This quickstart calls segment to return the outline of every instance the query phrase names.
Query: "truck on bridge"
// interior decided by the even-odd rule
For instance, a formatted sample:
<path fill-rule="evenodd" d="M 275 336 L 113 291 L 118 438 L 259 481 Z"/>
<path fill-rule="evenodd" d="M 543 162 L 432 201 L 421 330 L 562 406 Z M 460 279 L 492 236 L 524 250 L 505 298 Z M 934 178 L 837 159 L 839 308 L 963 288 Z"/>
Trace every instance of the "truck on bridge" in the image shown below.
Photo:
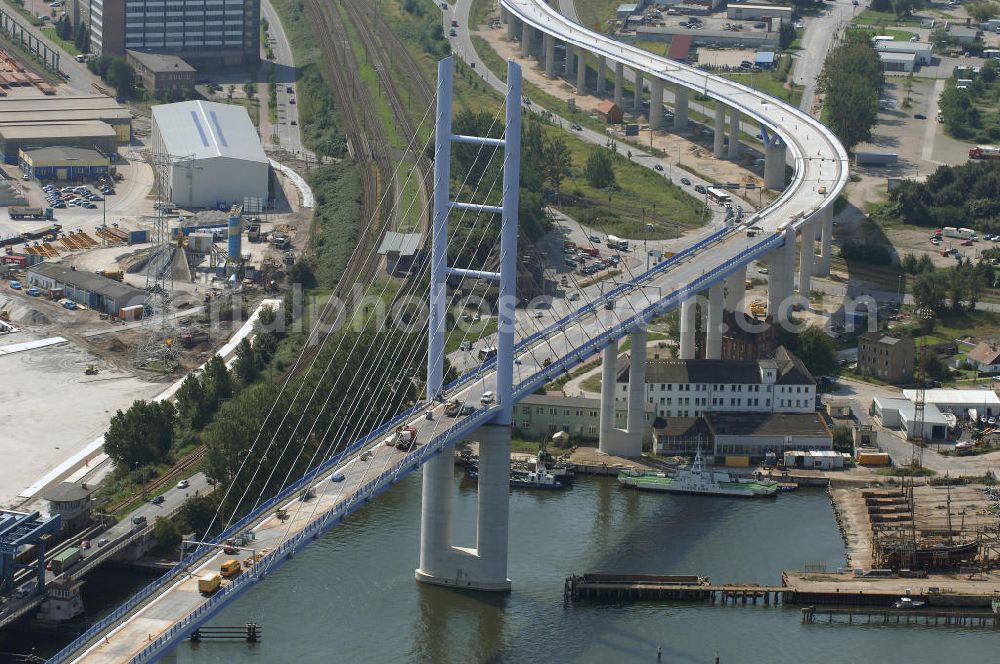
<path fill-rule="evenodd" d="M 55 574 L 60 574 L 79 560 L 82 555 L 81 549 L 77 547 L 69 547 L 52 558 L 51 563 L 51 571 Z"/>
<path fill-rule="evenodd" d="M 52 207 L 35 207 L 11 206 L 9 209 L 9 217 L 14 220 L 29 219 L 46 219 L 50 220 L 54 218 L 54 212 Z"/>
<path fill-rule="evenodd" d="M 417 430 L 411 426 L 397 428 L 395 432 L 384 439 L 385 446 L 394 446 L 398 449 L 405 450 L 414 444 L 417 439 Z"/>
<path fill-rule="evenodd" d="M 970 159 L 985 160 L 1000 160 L 1000 146 L 988 146 L 980 145 L 969 149 L 968 154 Z"/>

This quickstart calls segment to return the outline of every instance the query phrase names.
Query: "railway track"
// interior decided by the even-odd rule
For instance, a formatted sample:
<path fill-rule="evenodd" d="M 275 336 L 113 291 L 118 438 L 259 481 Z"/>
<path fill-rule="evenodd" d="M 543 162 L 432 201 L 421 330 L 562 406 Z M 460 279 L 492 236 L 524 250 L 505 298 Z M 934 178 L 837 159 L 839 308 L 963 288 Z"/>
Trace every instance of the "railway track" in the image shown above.
<path fill-rule="evenodd" d="M 171 484 L 182 474 L 203 460 L 207 454 L 207 447 L 202 445 L 183 457 L 165 474 L 157 478 L 145 486 L 143 490 L 132 494 L 128 497 L 111 504 L 105 511 L 109 514 L 116 515 L 125 508 L 141 497 L 157 491 L 167 485 Z"/>

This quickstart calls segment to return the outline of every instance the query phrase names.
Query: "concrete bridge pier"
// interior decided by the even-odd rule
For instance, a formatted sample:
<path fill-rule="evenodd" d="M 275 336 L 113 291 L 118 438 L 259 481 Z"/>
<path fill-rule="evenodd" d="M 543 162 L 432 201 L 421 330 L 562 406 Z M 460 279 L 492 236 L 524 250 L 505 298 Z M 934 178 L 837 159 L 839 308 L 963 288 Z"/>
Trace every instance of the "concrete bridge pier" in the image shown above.
<path fill-rule="evenodd" d="M 574 71 L 574 61 L 573 48 L 569 43 L 564 43 L 565 49 L 564 74 L 567 78 L 573 75 Z"/>
<path fill-rule="evenodd" d="M 547 76 L 551 78 L 555 77 L 555 38 L 549 34 L 544 34 L 543 40 L 545 56 L 545 71 Z"/>
<path fill-rule="evenodd" d="M 596 94 L 599 96 L 603 96 L 605 92 L 607 73 L 607 64 L 605 56 L 598 56 Z"/>
<path fill-rule="evenodd" d="M 602 351 L 602 381 L 599 432 L 599 451 L 606 454 L 612 454 L 611 450 L 615 449 L 614 440 L 616 431 L 615 422 L 615 392 L 614 388 L 616 383 L 618 345 L 616 341 L 606 346 Z"/>
<path fill-rule="evenodd" d="M 724 307 L 726 311 L 734 312 L 740 310 L 740 305 L 745 296 L 746 265 L 744 265 L 725 279 L 724 283 L 725 293 L 725 302 Z"/>
<path fill-rule="evenodd" d="M 675 101 L 673 126 L 675 130 L 683 130 L 688 128 L 688 104 L 689 100 L 688 91 L 686 87 L 678 85 L 675 90 Z"/>
<path fill-rule="evenodd" d="M 679 359 L 695 359 L 696 346 L 695 339 L 695 317 L 697 313 L 696 301 L 694 296 L 683 301 L 681 305 L 680 320 Z"/>
<path fill-rule="evenodd" d="M 586 73 L 587 69 L 586 62 L 586 52 L 582 47 L 578 50 L 577 61 L 577 68 L 576 72 L 577 76 L 576 89 L 576 95 L 582 95 L 586 93 Z"/>
<path fill-rule="evenodd" d="M 793 298 L 795 285 L 796 249 L 796 231 L 790 225 L 784 232 L 785 242 L 781 249 L 783 256 L 782 264 L 784 269 L 784 273 L 782 281 L 783 285 L 781 302 L 777 310 L 777 317 L 771 318 L 775 322 L 782 323 L 789 320 L 794 302 Z"/>
<path fill-rule="evenodd" d="M 605 347 L 602 353 L 602 379 L 599 451 L 604 454 L 623 457 L 639 457 L 642 452 L 643 435 L 645 430 L 645 413 L 646 391 L 645 382 L 647 335 L 645 328 L 631 333 L 632 345 L 629 372 L 629 383 L 627 397 L 627 418 L 626 429 L 620 429 L 615 426 L 615 399 L 617 383 L 617 341 Z"/>
<path fill-rule="evenodd" d="M 624 67 L 623 63 L 619 62 L 615 62 L 614 95 L 614 103 L 621 108 L 623 99 Z"/>
<path fill-rule="evenodd" d="M 522 27 L 520 47 L 520 52 L 522 57 L 527 57 L 531 54 L 533 31 L 533 27 L 527 23 L 522 23 Z"/>
<path fill-rule="evenodd" d="M 772 137 L 772 142 L 765 147 L 764 180 L 764 186 L 768 189 L 778 191 L 784 189 L 785 181 L 786 146 L 775 137 Z"/>
<path fill-rule="evenodd" d="M 779 247 L 768 254 L 768 285 L 767 316 L 777 322 L 777 314 L 785 297 L 785 280 L 786 272 L 784 247 Z"/>
<path fill-rule="evenodd" d="M 706 359 L 721 359 L 721 350 L 724 298 L 724 283 L 717 283 L 709 288 L 708 307 L 706 330 L 706 336 L 705 355 Z"/>
<path fill-rule="evenodd" d="M 817 214 L 819 218 L 818 223 L 821 234 L 821 245 L 820 260 L 813 262 L 815 263 L 814 276 L 829 276 L 831 263 L 833 216 L 833 206 L 831 202 Z"/>
<path fill-rule="evenodd" d="M 511 15 L 506 25 L 506 34 L 508 41 L 512 41 L 519 35 L 521 20 Z"/>
<path fill-rule="evenodd" d="M 649 113 L 649 124 L 651 130 L 656 130 L 661 128 L 663 116 L 663 80 L 653 77 L 650 82 L 651 88 L 651 93 Z"/>
<path fill-rule="evenodd" d="M 730 111 L 730 133 L 728 155 L 729 159 L 738 159 L 740 152 L 740 115 L 738 109 L 732 108 Z"/>
<path fill-rule="evenodd" d="M 478 491 L 477 536 L 475 548 L 452 546 L 452 522 L 454 475 L 454 456 L 451 450 L 444 450 L 424 465 L 423 501 L 421 519 L 421 538 L 420 565 L 415 574 L 418 581 L 430 584 L 472 590 L 505 592 L 510 590 L 510 581 L 507 577 L 507 566 L 509 515 L 510 426 L 486 424 L 475 433 L 480 443 Z"/>
<path fill-rule="evenodd" d="M 811 289 L 811 279 L 814 267 L 815 245 L 815 227 L 816 219 L 815 215 L 804 222 L 800 229 L 799 238 L 800 242 L 799 275 L 798 287 L 800 297 L 804 298 L 804 304 L 808 309 L 809 296 Z"/>
<path fill-rule="evenodd" d="M 636 116 L 638 116 L 642 109 L 643 93 L 643 73 L 637 69 L 635 72 L 635 85 L 633 105 L 633 111 Z"/>
<path fill-rule="evenodd" d="M 716 100 L 715 113 L 715 121 L 714 136 L 713 155 L 720 159 L 724 157 L 725 125 L 725 106 Z"/>

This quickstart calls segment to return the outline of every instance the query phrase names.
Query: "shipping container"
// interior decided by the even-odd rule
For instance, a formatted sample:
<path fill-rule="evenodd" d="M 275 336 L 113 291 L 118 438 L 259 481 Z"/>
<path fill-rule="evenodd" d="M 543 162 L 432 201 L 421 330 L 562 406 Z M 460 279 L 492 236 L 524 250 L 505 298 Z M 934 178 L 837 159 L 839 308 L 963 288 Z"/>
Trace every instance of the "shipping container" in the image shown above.
<path fill-rule="evenodd" d="M 859 453 L 858 460 L 858 464 L 865 466 L 886 466 L 890 465 L 890 458 L 888 454 L 883 452 L 878 453 L 868 452 Z"/>
<path fill-rule="evenodd" d="M 118 317 L 126 321 L 138 321 L 143 317 L 144 309 L 143 305 L 135 305 L 121 308 L 118 313 Z"/>
<path fill-rule="evenodd" d="M 221 585 L 221 576 L 217 573 L 209 573 L 198 579 L 198 588 L 199 592 L 205 595 L 210 595 L 215 593 Z"/>
<path fill-rule="evenodd" d="M 51 565 L 53 574 L 59 574 L 71 566 L 80 559 L 82 552 L 78 547 L 69 547 L 52 558 Z"/>
<path fill-rule="evenodd" d="M 750 457 L 746 455 L 729 455 L 725 457 L 725 466 L 730 467 L 750 467 Z"/>
<path fill-rule="evenodd" d="M 136 244 L 140 244 L 148 242 L 148 232 L 145 230 L 135 230 L 129 232 L 129 236 L 128 241 L 130 245 Z"/>

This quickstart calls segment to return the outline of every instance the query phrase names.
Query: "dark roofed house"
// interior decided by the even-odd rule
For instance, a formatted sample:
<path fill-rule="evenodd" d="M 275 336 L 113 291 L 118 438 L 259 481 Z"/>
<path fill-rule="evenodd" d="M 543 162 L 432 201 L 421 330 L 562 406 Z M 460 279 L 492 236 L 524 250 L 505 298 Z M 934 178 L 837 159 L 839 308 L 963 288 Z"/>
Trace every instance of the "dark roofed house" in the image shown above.
<path fill-rule="evenodd" d="M 378 250 L 379 255 L 385 256 L 386 262 L 386 269 L 389 274 L 406 273 L 411 269 L 420 252 L 421 234 L 417 233 L 402 233 L 390 231 L 385 233 L 383 240 Z"/>
<path fill-rule="evenodd" d="M 597 105 L 597 115 L 608 124 L 621 124 L 623 117 L 623 113 L 620 107 L 612 101 L 604 100 Z"/>
<path fill-rule="evenodd" d="M 910 380 L 913 374 L 914 358 L 914 342 L 912 337 L 895 335 L 871 330 L 859 336 L 858 343 L 858 355 L 857 368 L 860 373 L 872 376 L 891 383 Z"/>
<path fill-rule="evenodd" d="M 177 55 L 128 49 L 126 53 L 128 62 L 134 69 L 143 82 L 143 86 L 152 94 L 157 95 L 167 91 L 181 92 L 195 88 L 197 70 Z"/>
<path fill-rule="evenodd" d="M 975 364 L 978 371 L 985 373 L 1000 373 L 1000 345 L 993 342 L 981 342 L 970 351 L 966 353 L 966 357 Z"/>
<path fill-rule="evenodd" d="M 762 322 L 753 318 L 744 312 L 725 312 L 724 322 L 726 329 L 722 336 L 721 347 L 721 360 L 753 360 L 769 358 L 773 357 L 780 343 L 780 332 L 778 327 L 770 322 Z"/>
<path fill-rule="evenodd" d="M 91 501 L 90 497 L 92 490 L 85 484 L 63 482 L 47 491 L 41 496 L 49 502 L 49 513 L 54 516 L 58 514 L 61 518 L 61 529 L 70 532 L 75 532 L 89 521 Z"/>

